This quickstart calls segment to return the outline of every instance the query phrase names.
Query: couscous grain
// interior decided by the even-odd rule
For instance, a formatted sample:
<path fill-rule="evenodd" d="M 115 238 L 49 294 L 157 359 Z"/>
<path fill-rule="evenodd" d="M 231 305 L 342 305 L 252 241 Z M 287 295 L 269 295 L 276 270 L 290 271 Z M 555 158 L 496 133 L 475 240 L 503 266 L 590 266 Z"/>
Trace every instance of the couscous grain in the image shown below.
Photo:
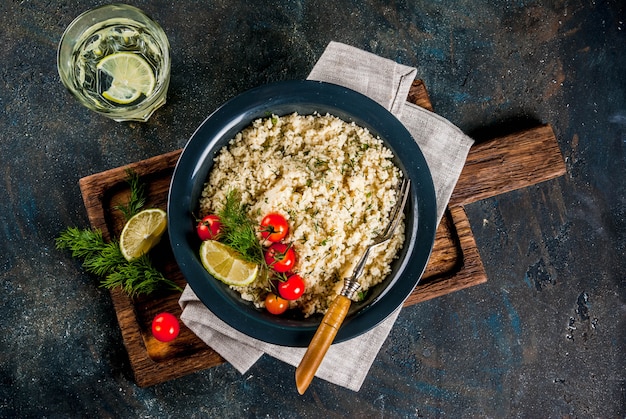
<path fill-rule="evenodd" d="M 324 312 L 342 287 L 343 281 L 374 236 L 387 225 L 390 211 L 396 201 L 396 189 L 403 174 L 392 162 L 393 153 L 366 129 L 331 115 L 300 115 L 296 113 L 282 117 L 274 116 L 258 119 L 238 134 L 217 155 L 200 199 L 201 214 L 218 212 L 229 191 L 236 189 L 241 193 L 242 203 L 247 206 L 250 219 L 257 223 L 269 212 L 278 212 L 288 220 L 290 230 L 286 240 L 293 245 L 298 257 L 295 269 L 305 280 L 306 290 L 302 297 L 290 303 L 291 307 L 301 309 L 306 316 Z M 404 243 L 404 225 L 402 222 L 392 239 L 388 243 L 373 249 L 360 282 L 363 292 L 384 280 L 390 271 L 390 263 Z M 267 291 L 266 279 L 261 277 L 248 286 L 235 288 L 245 300 L 252 301 L 261 308 Z"/>

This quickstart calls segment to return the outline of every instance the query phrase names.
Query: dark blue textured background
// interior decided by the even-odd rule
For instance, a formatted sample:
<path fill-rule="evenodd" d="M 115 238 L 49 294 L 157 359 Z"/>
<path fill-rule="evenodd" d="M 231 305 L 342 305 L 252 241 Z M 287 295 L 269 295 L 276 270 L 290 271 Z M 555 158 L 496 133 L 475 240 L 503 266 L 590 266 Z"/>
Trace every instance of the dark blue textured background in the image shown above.
<path fill-rule="evenodd" d="M 56 71 L 56 46 L 64 28 L 76 15 L 101 1 L 9 1 L 0 4 L 0 163 L 4 170 L 0 211 L 4 219 L 0 233 L 0 319 L 0 417 L 462 417 L 624 417 L 626 413 L 626 178 L 626 13 L 621 1 L 349 1 L 132 1 L 160 22 L 171 41 L 173 65 L 168 103 L 146 123 L 116 123 L 85 110 L 63 89 Z M 567 165 L 567 174 L 559 179 L 467 206 L 489 282 L 404 309 L 358 394 L 316 379 L 304 397 L 296 394 L 292 368 L 265 356 L 243 377 L 228 364 L 143 390 L 134 384 L 109 295 L 65 253 L 54 249 L 54 238 L 68 225 L 89 226 L 77 182 L 80 177 L 180 148 L 209 113 L 235 94 L 270 81 L 305 78 L 329 41 L 340 41 L 417 68 L 419 77 L 426 82 L 435 110 L 478 140 L 542 123 L 552 124 Z"/>

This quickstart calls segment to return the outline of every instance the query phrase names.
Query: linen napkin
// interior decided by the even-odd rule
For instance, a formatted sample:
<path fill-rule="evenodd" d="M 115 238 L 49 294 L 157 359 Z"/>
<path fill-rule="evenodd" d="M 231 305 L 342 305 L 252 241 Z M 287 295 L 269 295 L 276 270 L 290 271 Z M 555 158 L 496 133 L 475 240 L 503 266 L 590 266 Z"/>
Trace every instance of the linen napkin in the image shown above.
<path fill-rule="evenodd" d="M 433 178 L 436 194 L 438 223 L 443 214 L 473 141 L 447 120 L 406 101 L 409 90 L 417 74 L 416 68 L 409 67 L 341 43 L 331 41 L 307 79 L 332 83 L 344 86 L 368 96 L 392 112 L 407 128 L 419 145 L 425 157 Z M 243 374 L 265 353 L 294 366 L 298 365 L 306 349 L 273 345 L 248 337 L 229 326 L 208 310 L 188 285 L 178 302 L 183 310 L 181 320 L 198 336 Z M 399 313 L 400 307 L 376 327 L 360 336 L 331 346 L 317 372 L 317 377 L 355 391 L 359 390 L 376 356 L 387 337 Z"/>

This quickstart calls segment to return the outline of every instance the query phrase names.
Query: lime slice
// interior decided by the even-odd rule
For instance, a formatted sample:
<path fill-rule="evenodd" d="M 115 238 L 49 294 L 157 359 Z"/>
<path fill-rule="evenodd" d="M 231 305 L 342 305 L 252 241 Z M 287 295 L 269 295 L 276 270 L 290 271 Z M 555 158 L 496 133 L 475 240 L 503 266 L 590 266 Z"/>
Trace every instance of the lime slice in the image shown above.
<path fill-rule="evenodd" d="M 138 213 L 128 220 L 123 229 L 121 234 L 119 243 L 121 251 L 126 260 L 131 261 L 147 253 L 159 242 L 167 227 L 167 221 L 166 212 L 160 209 L 147 209 Z"/>
<path fill-rule="evenodd" d="M 155 76 L 151 67 L 145 59 L 137 54 L 129 52 L 119 52 L 107 56 L 98 63 L 97 68 L 111 77 L 112 80 L 109 89 L 103 92 L 102 96 L 113 102 L 121 104 L 128 104 L 134 102 L 143 94 L 148 97 L 154 89 L 156 82 Z"/>
<path fill-rule="evenodd" d="M 242 260 L 237 252 L 228 246 L 219 242 L 212 240 L 205 240 L 200 247 L 200 258 L 204 267 L 212 275 L 219 280 L 229 285 L 244 286 L 253 282 L 257 275 L 259 268 L 257 264 Z"/>

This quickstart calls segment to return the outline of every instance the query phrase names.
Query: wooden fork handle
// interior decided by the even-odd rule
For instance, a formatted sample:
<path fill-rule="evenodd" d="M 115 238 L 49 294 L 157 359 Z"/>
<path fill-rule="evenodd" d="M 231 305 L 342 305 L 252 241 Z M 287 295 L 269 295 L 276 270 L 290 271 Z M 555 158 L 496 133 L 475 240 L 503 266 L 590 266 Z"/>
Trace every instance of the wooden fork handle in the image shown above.
<path fill-rule="evenodd" d="M 296 380 L 296 384 L 299 394 L 303 395 L 311 382 L 324 357 L 333 341 L 347 314 L 351 303 L 350 299 L 342 295 L 338 295 L 331 304 L 310 343 L 305 354 L 296 370 L 295 376 Z"/>

